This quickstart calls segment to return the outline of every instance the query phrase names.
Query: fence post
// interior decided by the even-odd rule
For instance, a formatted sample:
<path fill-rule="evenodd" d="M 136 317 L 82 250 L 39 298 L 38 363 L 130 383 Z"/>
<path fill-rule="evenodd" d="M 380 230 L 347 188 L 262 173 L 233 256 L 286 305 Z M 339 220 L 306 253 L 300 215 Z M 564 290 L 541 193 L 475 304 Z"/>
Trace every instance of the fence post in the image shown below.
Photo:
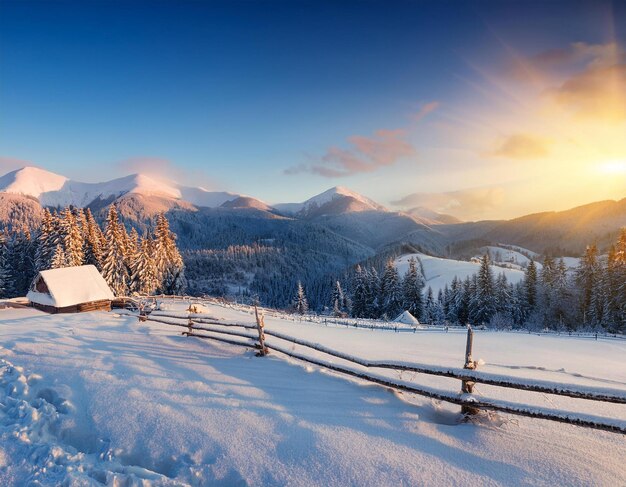
<path fill-rule="evenodd" d="M 188 312 L 187 327 L 188 325 L 188 335 L 192 334 L 193 328 L 192 330 L 193 322 L 191 317 L 192 309 L 191 302 L 189 302 L 189 305 L 187 310 Z"/>
<path fill-rule="evenodd" d="M 472 358 L 473 338 L 473 331 L 471 325 L 467 324 L 467 336 L 464 369 L 468 369 L 472 370 L 476 368 L 477 364 Z M 472 394 L 476 382 L 472 381 L 463 380 L 461 391 L 464 394 Z M 461 411 L 465 416 L 478 414 L 479 409 L 469 406 L 462 405 Z"/>
<path fill-rule="evenodd" d="M 263 356 L 267 355 L 268 351 L 267 347 L 265 345 L 265 337 L 263 329 L 264 329 L 264 319 L 262 315 L 260 317 L 259 315 L 257 306 L 255 305 L 254 310 L 255 308 L 255 315 L 257 324 L 257 328 L 259 336 L 259 347 L 260 349 L 256 356 Z"/>

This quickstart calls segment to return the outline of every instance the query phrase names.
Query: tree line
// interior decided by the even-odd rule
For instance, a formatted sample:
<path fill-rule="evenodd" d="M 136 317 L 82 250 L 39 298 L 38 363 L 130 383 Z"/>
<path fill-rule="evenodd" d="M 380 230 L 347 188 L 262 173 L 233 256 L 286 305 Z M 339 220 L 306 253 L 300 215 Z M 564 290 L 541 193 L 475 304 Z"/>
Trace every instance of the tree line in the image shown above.
<path fill-rule="evenodd" d="M 170 231 L 168 219 L 162 213 L 157 217 L 154 229 L 141 237 L 133 227 L 129 233 L 121 222 L 115 205 L 110 205 L 103 229 L 98 225 L 89 208 L 82 209 L 68 207 L 57 213 L 45 208 L 40 226 L 32 231 L 5 230 L 0 236 L 0 297 L 25 296 L 35 275 L 42 270 L 90 264 L 97 268 L 116 295 L 138 294 L 142 295 L 158 293 L 181 294 L 186 286 L 183 261 L 176 245 L 176 236 Z"/>
<path fill-rule="evenodd" d="M 423 323 L 443 325 L 469 323 L 497 328 L 518 328 L 563 330 L 592 329 L 619 332 L 626 332 L 626 229 L 622 229 L 617 241 L 609 250 L 607 256 L 601 256 L 596 245 L 588 246 L 577 267 L 569 270 L 563 260 L 546 256 L 539 267 L 531 258 L 520 283 L 510 283 L 504 273 L 495 275 L 488 253 L 482 257 L 478 271 L 462 280 L 456 277 L 435 295 L 430 287 L 426 288 L 419 261 L 411 257 L 406 275 L 400 276 L 392 259 L 387 262 L 381 276 L 375 267 L 365 268 L 358 264 L 345 292 L 340 280 L 335 282 L 327 307 L 336 316 L 350 316 L 358 318 L 393 319 L 406 309 Z M 307 308 L 301 304 L 307 299 L 300 283 L 292 306 L 298 313 Z"/>

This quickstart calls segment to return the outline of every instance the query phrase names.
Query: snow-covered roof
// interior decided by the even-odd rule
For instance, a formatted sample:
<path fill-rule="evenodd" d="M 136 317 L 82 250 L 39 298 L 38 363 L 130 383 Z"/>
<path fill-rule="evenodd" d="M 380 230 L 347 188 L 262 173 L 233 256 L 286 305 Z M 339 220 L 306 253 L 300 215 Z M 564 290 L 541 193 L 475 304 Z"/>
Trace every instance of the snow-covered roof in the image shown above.
<path fill-rule="evenodd" d="M 36 303 L 60 308 L 93 301 L 114 299 L 114 295 L 104 279 L 95 266 L 91 265 L 60 268 L 41 271 L 36 278 L 34 282 L 41 278 L 45 283 L 50 293 L 38 292 L 33 288 L 27 295 L 29 300 Z"/>
<path fill-rule="evenodd" d="M 394 322 L 397 322 L 410 325 L 418 325 L 420 324 L 417 318 L 416 318 L 408 311 L 404 311 L 404 312 L 397 316 L 394 320 Z"/>

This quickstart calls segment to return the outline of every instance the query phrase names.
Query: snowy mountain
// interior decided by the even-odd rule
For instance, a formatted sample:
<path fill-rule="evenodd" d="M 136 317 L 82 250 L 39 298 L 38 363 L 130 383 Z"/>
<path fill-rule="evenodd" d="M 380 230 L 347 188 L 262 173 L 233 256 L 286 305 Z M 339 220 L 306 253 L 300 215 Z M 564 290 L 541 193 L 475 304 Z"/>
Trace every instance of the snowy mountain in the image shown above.
<path fill-rule="evenodd" d="M 510 220 L 481 221 L 438 226 L 437 230 L 456 246 L 464 245 L 463 252 L 455 252 L 455 256 L 471 257 L 477 248 L 492 243 L 502 243 L 517 245 L 541 254 L 548 253 L 552 255 L 580 255 L 588 244 L 595 242 L 601 249 L 606 249 L 616 238 L 621 228 L 626 226 L 626 198 L 618 201 L 610 200 L 596 202 L 563 211 L 552 211 L 532 214 Z M 475 247 L 468 247 L 462 242 L 475 243 Z"/>
<path fill-rule="evenodd" d="M 9 173 L 0 178 L 0 192 L 5 193 L 19 194 L 36 198 L 43 206 L 56 207 L 64 207 L 70 205 L 81 207 L 88 206 L 97 201 L 111 201 L 128 194 L 136 194 L 148 197 L 152 196 L 174 200 L 181 200 L 198 206 L 209 207 L 217 207 L 242 196 L 234 193 L 209 191 L 199 187 L 187 187 L 174 182 L 163 181 L 141 174 L 135 174 L 100 183 L 85 183 L 71 180 L 63 176 L 35 167 L 25 167 Z"/>
<path fill-rule="evenodd" d="M 275 205 L 275 208 L 285 214 L 309 218 L 326 215 L 332 215 L 370 211 L 378 211 L 385 212 L 389 210 L 370 199 L 344 187 L 336 186 L 301 203 L 288 203 Z"/>

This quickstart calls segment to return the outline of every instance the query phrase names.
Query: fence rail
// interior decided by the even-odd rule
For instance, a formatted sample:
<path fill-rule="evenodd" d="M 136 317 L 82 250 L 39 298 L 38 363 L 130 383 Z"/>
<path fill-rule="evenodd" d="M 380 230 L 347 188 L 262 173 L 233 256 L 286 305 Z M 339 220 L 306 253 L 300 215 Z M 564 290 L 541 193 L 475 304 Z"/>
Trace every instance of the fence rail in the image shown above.
<path fill-rule="evenodd" d="M 480 400 L 471 394 L 475 383 L 493 386 L 616 404 L 626 404 L 626 391 L 601 387 L 578 386 L 543 380 L 526 380 L 504 375 L 475 371 L 477 364 L 471 360 L 473 330 L 468 326 L 468 341 L 464 368 L 445 367 L 413 363 L 367 360 L 314 343 L 265 328 L 263 315 L 256 311 L 256 324 L 224 322 L 200 317 L 192 313 L 180 316 L 159 313 L 142 316 L 147 320 L 184 328 L 183 335 L 259 349 L 258 355 L 264 355 L 270 350 L 338 372 L 396 389 L 459 405 L 465 414 L 473 414 L 480 409 L 497 411 L 524 416 L 544 419 L 612 432 L 626 434 L 626 422 L 598 416 L 567 412 L 498 400 Z M 461 395 L 433 388 L 420 386 L 385 376 L 366 372 L 318 358 L 298 353 L 278 344 L 275 340 L 290 343 L 325 354 L 368 369 L 388 369 L 412 372 L 461 380 L 463 385 Z M 256 329 L 257 335 L 232 330 L 232 328 Z M 171 319 L 185 321 L 180 323 L 167 321 Z M 247 341 L 235 340 L 227 337 L 243 338 Z"/>

